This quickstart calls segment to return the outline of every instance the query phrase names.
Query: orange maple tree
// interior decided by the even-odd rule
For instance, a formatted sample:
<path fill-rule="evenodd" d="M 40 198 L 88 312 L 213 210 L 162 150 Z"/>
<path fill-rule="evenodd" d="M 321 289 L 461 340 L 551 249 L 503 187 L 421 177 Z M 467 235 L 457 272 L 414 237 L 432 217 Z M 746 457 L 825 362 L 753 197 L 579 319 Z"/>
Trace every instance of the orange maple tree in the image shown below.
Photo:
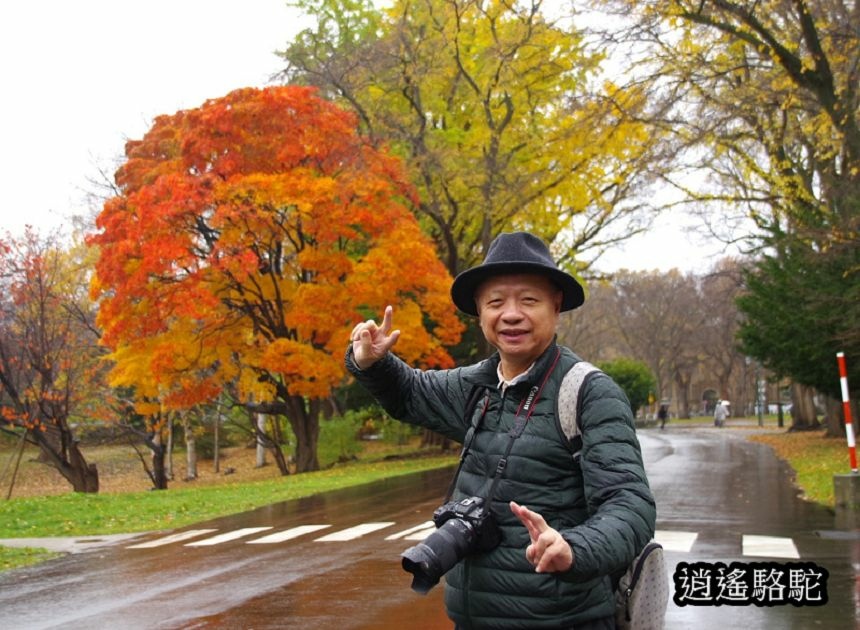
<path fill-rule="evenodd" d="M 238 90 L 194 109 L 158 117 L 144 139 L 126 144 L 126 160 L 115 176 L 121 194 L 106 201 L 90 241 L 100 247 L 92 293 L 100 302 L 99 322 L 113 361 L 113 384 L 134 387 L 140 413 L 155 414 L 160 410 L 186 408 L 214 399 L 225 391 L 252 411 L 286 415 L 297 438 L 296 466 L 299 471 L 316 470 L 319 405 L 344 378 L 343 357 L 354 323 L 380 314 L 387 303 L 396 305 L 398 326 L 404 333 L 397 351 L 407 361 L 430 367 L 452 364 L 445 347 L 458 342 L 462 328 L 448 297 L 450 278 L 408 208 L 416 199 L 399 160 L 359 136 L 354 115 L 319 97 L 312 88 L 289 86 Z"/>

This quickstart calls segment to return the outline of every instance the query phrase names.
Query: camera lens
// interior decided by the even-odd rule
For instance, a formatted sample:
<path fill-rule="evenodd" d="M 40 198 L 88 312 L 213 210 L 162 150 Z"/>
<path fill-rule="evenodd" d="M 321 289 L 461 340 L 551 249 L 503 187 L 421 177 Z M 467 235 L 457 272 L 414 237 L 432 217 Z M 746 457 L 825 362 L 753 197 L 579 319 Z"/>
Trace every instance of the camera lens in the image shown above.
<path fill-rule="evenodd" d="M 403 568 L 413 574 L 412 590 L 424 595 L 438 583 L 442 575 L 448 572 L 461 559 L 472 550 L 475 542 L 475 534 L 472 524 L 464 520 L 454 518 L 447 521 L 438 529 L 433 532 L 421 543 L 404 551 L 401 555 Z"/>

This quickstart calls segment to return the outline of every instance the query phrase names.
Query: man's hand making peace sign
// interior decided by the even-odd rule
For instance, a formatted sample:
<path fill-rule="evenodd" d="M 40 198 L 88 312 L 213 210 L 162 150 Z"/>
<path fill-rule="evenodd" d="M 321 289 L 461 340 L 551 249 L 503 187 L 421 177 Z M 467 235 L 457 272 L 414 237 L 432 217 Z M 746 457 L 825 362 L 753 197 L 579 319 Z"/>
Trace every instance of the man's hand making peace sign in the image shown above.
<path fill-rule="evenodd" d="M 534 566 L 537 573 L 543 573 L 562 572 L 567 570 L 573 565 L 573 555 L 570 545 L 566 542 L 558 531 L 549 526 L 541 515 L 512 501 L 509 507 L 527 529 L 532 543 L 526 548 L 526 556 L 529 562 Z"/>
<path fill-rule="evenodd" d="M 393 306 L 386 306 L 381 327 L 373 320 L 368 320 L 357 325 L 353 330 L 351 336 L 354 362 L 362 370 L 367 369 L 386 355 L 396 342 L 400 335 L 400 330 L 391 331 L 393 315 Z"/>

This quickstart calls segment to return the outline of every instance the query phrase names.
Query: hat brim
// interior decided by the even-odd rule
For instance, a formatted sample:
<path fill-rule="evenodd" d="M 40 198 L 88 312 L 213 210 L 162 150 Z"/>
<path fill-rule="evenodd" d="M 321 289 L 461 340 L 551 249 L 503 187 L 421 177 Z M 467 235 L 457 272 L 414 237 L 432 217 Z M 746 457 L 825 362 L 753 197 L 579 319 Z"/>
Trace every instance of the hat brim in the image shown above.
<path fill-rule="evenodd" d="M 562 301 L 561 308 L 562 312 L 575 309 L 584 303 L 584 290 L 577 280 L 569 274 L 556 268 L 536 263 L 518 262 L 484 264 L 460 273 L 455 279 L 451 288 L 451 297 L 456 307 L 465 313 L 474 316 L 478 316 L 475 294 L 478 288 L 484 281 L 493 276 L 514 274 L 531 273 L 547 277 L 562 290 Z"/>

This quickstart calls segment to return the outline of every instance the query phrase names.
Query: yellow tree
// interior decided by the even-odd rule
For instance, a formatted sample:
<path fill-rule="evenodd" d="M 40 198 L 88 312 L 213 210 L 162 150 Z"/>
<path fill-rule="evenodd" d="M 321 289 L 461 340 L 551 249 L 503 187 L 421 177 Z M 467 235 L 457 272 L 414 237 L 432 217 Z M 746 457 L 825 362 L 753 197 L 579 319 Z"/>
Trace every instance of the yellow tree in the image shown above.
<path fill-rule="evenodd" d="M 595 84 L 600 57 L 586 51 L 581 37 L 539 0 L 513 3 L 488 0 L 397 0 L 382 13 L 368 0 L 300 0 L 293 3 L 317 19 L 317 26 L 301 33 L 284 53 L 287 79 L 313 84 L 348 103 L 359 115 L 369 136 L 390 141 L 407 159 L 412 179 L 420 191 L 421 201 L 417 209 L 422 225 L 434 238 L 449 271 L 454 274 L 480 260 L 493 237 L 504 229 L 527 229 L 556 242 L 557 255 L 568 262 L 589 248 L 594 257 L 620 235 L 629 236 L 642 228 L 636 220 L 644 204 L 634 193 L 643 193 L 647 178 L 653 173 L 658 136 L 648 135 L 635 117 L 648 104 L 640 91 Z"/>
<path fill-rule="evenodd" d="M 100 231 L 91 238 L 100 249 L 93 291 L 98 298 L 105 342 L 112 350 L 114 384 L 134 386 L 142 413 L 189 407 L 215 398 L 225 389 L 251 411 L 287 416 L 297 440 L 297 470 L 318 469 L 316 450 L 320 402 L 344 379 L 343 356 L 354 323 L 381 312 L 386 304 L 396 304 L 405 341 L 399 350 L 406 360 L 426 366 L 451 365 L 445 346 L 458 342 L 462 328 L 447 297 L 450 279 L 409 210 L 415 199 L 399 161 L 358 136 L 355 116 L 316 95 L 312 88 L 241 89 L 194 109 L 158 118 L 142 140 L 129 142 L 116 182 L 121 194 L 107 201 L 96 223 Z"/>
<path fill-rule="evenodd" d="M 679 140 L 680 156 L 688 159 L 687 165 L 707 174 L 708 178 L 689 179 L 680 174 L 672 181 L 699 204 L 707 204 L 719 211 L 714 226 L 726 217 L 727 202 L 745 211 L 767 237 L 785 231 L 796 232 L 801 238 L 837 245 L 857 238 L 860 209 L 860 42 L 860 14 L 855 3 L 813 0 L 750 2 L 739 0 L 650 0 L 635 3 L 624 0 L 591 0 L 596 9 L 620 17 L 605 22 L 612 25 L 612 39 L 640 49 L 639 81 L 650 84 L 656 95 L 673 101 L 672 115 L 652 122 L 670 128 Z"/>
<path fill-rule="evenodd" d="M 724 235 L 733 215 L 744 219 L 739 235 L 758 256 L 753 273 L 744 274 L 748 296 L 742 300 L 744 351 L 775 372 L 838 398 L 838 377 L 834 354 L 843 350 L 849 360 L 860 358 L 860 335 L 856 324 L 860 315 L 860 130 L 860 16 L 857 3 L 840 0 L 751 1 L 747 0 L 595 0 L 594 4 L 623 13 L 629 36 L 654 74 L 640 76 L 673 100 L 672 129 L 688 151 L 679 151 L 689 167 L 705 175 L 692 183 L 683 176 L 673 180 L 689 199 L 704 210 L 717 234 Z M 786 296 L 791 295 L 790 308 L 784 308 Z"/>

